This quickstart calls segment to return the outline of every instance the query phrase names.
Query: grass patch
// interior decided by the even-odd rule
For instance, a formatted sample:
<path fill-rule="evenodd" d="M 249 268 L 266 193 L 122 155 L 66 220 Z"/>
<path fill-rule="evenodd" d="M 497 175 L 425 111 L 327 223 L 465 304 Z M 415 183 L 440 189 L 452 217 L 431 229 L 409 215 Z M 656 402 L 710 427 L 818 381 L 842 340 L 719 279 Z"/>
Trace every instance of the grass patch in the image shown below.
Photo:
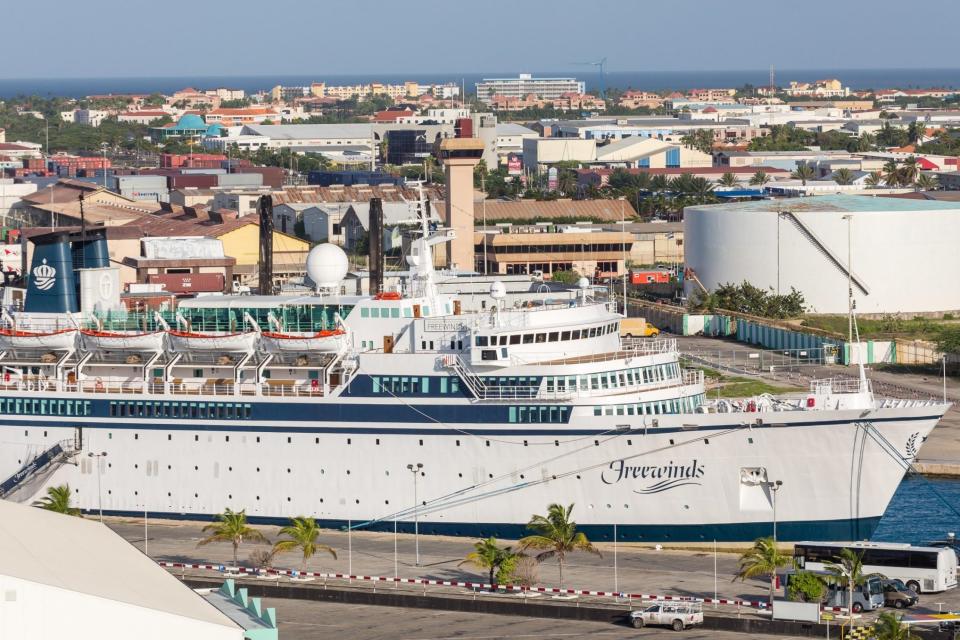
<path fill-rule="evenodd" d="M 942 319 L 932 319 L 917 316 L 911 319 L 888 316 L 878 319 L 869 319 L 857 318 L 857 324 L 861 338 L 903 337 L 925 339 L 933 339 L 945 328 L 960 326 L 953 316 L 948 314 Z M 818 329 L 841 335 L 848 335 L 848 316 L 835 315 L 820 316 L 808 317 L 801 322 L 802 326 Z"/>
<path fill-rule="evenodd" d="M 794 392 L 798 391 L 797 387 L 775 386 L 762 381 L 743 378 L 733 378 L 727 380 L 718 390 L 709 391 L 708 395 L 714 396 L 718 393 L 720 398 L 738 398 L 758 396 L 767 393 L 774 394 Z"/>

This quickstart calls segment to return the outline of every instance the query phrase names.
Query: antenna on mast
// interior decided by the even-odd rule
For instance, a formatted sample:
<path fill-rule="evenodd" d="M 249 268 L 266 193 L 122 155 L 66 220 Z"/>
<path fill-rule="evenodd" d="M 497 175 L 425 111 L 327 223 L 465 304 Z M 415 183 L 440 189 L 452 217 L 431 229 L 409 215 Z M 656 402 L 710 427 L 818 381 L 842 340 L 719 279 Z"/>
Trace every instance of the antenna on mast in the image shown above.
<path fill-rule="evenodd" d="M 772 97 L 776 95 L 775 71 L 775 67 L 771 63 L 769 71 L 769 88 L 770 96 Z"/>

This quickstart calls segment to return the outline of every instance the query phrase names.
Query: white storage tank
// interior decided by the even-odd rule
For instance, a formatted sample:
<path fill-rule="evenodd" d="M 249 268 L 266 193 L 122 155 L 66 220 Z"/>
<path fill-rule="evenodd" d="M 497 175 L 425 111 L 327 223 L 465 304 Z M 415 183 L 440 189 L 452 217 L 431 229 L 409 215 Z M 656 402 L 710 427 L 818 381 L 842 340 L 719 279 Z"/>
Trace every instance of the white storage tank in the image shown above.
<path fill-rule="evenodd" d="M 684 214 L 684 234 L 686 265 L 710 291 L 722 284 L 748 282 L 755 286 L 787 294 L 792 287 L 803 293 L 810 313 L 846 314 L 848 265 L 852 261 L 853 290 L 858 313 L 871 314 L 960 311 L 960 203 L 921 199 L 851 195 L 826 195 L 813 197 L 756 201 L 686 207 Z M 687 296 L 696 295 L 700 288 L 688 277 L 685 286 Z"/>

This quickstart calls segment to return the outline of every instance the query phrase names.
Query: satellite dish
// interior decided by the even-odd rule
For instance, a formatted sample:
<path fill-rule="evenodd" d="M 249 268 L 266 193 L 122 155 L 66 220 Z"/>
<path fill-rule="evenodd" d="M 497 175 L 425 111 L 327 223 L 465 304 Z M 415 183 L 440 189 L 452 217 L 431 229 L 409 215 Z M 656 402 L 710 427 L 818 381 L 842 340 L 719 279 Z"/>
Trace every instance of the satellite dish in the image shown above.
<path fill-rule="evenodd" d="M 500 281 L 494 281 L 490 287 L 490 293 L 491 297 L 498 300 L 502 299 L 506 297 L 506 289 L 504 284 Z"/>
<path fill-rule="evenodd" d="M 313 283 L 319 288 L 329 289 L 338 287 L 348 272 L 348 258 L 344 251 L 337 245 L 326 243 L 314 247 L 309 253 L 306 260 L 306 271 Z"/>

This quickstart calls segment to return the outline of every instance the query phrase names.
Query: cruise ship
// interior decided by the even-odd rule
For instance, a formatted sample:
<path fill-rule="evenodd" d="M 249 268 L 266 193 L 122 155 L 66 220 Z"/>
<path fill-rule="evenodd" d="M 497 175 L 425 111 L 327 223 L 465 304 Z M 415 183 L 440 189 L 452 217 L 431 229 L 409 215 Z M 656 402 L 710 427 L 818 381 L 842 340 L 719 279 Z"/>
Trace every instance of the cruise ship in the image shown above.
<path fill-rule="evenodd" d="M 949 406 L 943 402 L 878 398 L 866 377 L 815 381 L 806 393 L 732 400 L 709 400 L 701 370 L 685 367 L 675 339 L 621 340 L 617 305 L 594 294 L 585 279 L 571 299 L 532 305 L 504 303 L 504 286 L 493 282 L 485 309 L 466 309 L 455 294 L 440 292 L 431 253 L 450 233 L 431 227 L 423 214 L 407 259 L 410 277 L 398 289 L 369 296 L 343 295 L 346 255 L 333 244 L 313 248 L 305 265 L 316 290 L 304 296 L 226 295 L 182 300 L 177 308 L 154 313 L 119 312 L 101 307 L 75 314 L 56 307 L 73 296 L 109 294 L 115 285 L 106 266 L 104 240 L 50 234 L 34 251 L 24 311 L 5 315 L 0 335 L 0 489 L 0 497 L 29 502 L 51 485 L 70 484 L 76 505 L 89 512 L 205 520 L 227 508 L 244 509 L 253 522 L 280 523 L 300 514 L 316 517 L 324 526 L 413 531 L 415 521 L 422 533 L 515 538 L 551 503 L 575 504 L 574 518 L 591 539 L 642 541 L 745 541 L 776 532 L 781 540 L 862 539 L 870 537 L 922 443 Z M 73 269 L 79 254 L 88 268 Z"/>

